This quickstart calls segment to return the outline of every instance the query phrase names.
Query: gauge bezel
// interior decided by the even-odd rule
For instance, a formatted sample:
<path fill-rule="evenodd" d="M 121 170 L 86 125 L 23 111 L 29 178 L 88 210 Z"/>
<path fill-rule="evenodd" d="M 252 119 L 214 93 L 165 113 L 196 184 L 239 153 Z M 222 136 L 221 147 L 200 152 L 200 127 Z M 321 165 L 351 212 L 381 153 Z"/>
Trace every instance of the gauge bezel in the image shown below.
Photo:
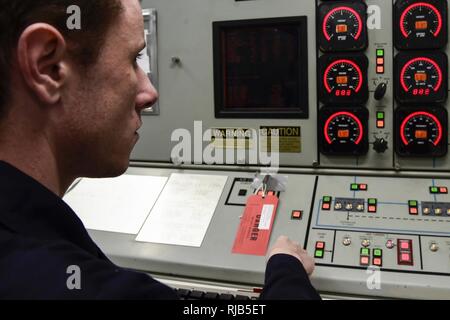
<path fill-rule="evenodd" d="M 341 1 L 334 3 L 321 3 L 318 8 L 317 31 L 318 35 L 317 36 L 320 50 L 325 53 L 330 52 L 359 51 L 365 50 L 368 46 L 367 17 L 367 4 L 360 1 Z M 326 18 L 329 18 L 332 12 L 340 8 L 349 9 L 357 18 L 360 23 L 360 28 L 358 39 L 350 38 L 342 41 L 329 39 L 326 30 Z"/>
<path fill-rule="evenodd" d="M 398 156 L 405 157 L 427 158 L 432 157 L 442 157 L 446 155 L 448 151 L 448 114 L 446 109 L 440 106 L 435 106 L 431 107 L 427 106 L 428 107 L 400 107 L 395 110 L 395 149 Z M 436 140 L 437 145 L 432 145 L 428 144 L 422 147 L 418 147 L 405 142 L 406 138 L 404 135 L 404 130 L 407 123 L 410 120 L 415 116 L 423 113 L 427 113 L 436 123 L 441 130 L 439 134 L 440 138 Z"/>
<path fill-rule="evenodd" d="M 448 17 L 447 19 L 448 6 L 447 1 L 423 0 L 397 0 L 394 6 L 394 17 L 393 21 L 394 39 L 395 46 L 398 50 L 439 49 L 445 47 L 448 41 Z M 436 36 L 431 36 L 426 33 L 426 37 L 410 37 L 406 38 L 404 34 L 404 29 L 402 17 L 404 17 L 407 12 L 419 4 L 428 5 L 433 6 L 438 14 L 440 15 L 440 33 Z"/>
<path fill-rule="evenodd" d="M 367 109 L 361 106 L 346 108 L 329 105 L 322 108 L 319 112 L 319 131 L 318 129 L 320 151 L 322 154 L 332 156 L 362 156 L 367 154 L 369 149 L 368 136 L 368 127 L 369 113 Z M 353 146 L 353 148 L 344 148 L 340 145 L 331 142 L 328 137 L 328 127 L 332 119 L 341 115 L 346 115 L 353 118 L 360 128 L 361 135 L 357 141 Z"/>
<path fill-rule="evenodd" d="M 367 101 L 369 96 L 368 83 L 368 59 L 363 53 L 350 53 L 348 54 L 325 54 L 319 58 L 318 75 L 318 94 L 319 100 L 324 104 L 349 105 L 354 105 L 365 104 Z M 357 70 L 361 77 L 361 81 L 357 89 L 349 96 L 336 96 L 335 91 L 330 91 L 326 80 L 326 76 L 329 70 L 332 66 L 340 61 L 344 61 L 347 63 L 352 63 L 356 65 Z"/>
<path fill-rule="evenodd" d="M 435 52 L 402 52 L 397 55 L 394 60 L 394 77 L 395 79 L 394 84 L 395 98 L 400 104 L 419 105 L 425 103 L 443 103 L 447 100 L 448 94 L 448 58 L 446 54 L 442 52 L 437 51 Z M 402 77 L 406 71 L 407 66 L 411 64 L 415 60 L 420 59 L 421 58 L 429 60 L 439 67 L 441 80 L 440 81 L 440 85 L 438 91 L 434 91 L 429 95 L 425 95 L 421 96 L 412 94 L 411 91 L 406 92 L 404 81 Z"/>

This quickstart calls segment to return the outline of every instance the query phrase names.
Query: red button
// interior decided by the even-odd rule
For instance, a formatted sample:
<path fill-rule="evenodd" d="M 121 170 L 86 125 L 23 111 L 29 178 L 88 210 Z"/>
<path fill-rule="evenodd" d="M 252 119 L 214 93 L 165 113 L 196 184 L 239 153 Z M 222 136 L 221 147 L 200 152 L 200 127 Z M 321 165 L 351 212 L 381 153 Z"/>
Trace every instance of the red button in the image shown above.
<path fill-rule="evenodd" d="M 445 194 L 449 193 L 448 192 L 448 189 L 445 187 L 440 187 L 440 193 Z"/>
<path fill-rule="evenodd" d="M 378 210 L 377 209 L 376 206 L 371 205 L 368 207 L 368 211 L 374 213 Z"/>
<path fill-rule="evenodd" d="M 378 266 L 382 266 L 382 259 L 380 258 L 374 258 L 373 261 L 373 265 Z"/>
<path fill-rule="evenodd" d="M 402 265 L 413 265 L 412 256 L 410 253 L 404 252 L 405 253 L 401 253 L 399 259 L 399 264 Z"/>
<path fill-rule="evenodd" d="M 293 211 L 292 214 L 292 218 L 295 219 L 301 219 L 302 217 L 302 211 Z"/>
<path fill-rule="evenodd" d="M 377 59 L 377 65 L 383 65 L 384 63 L 384 58 L 380 57 L 378 58 Z"/>
<path fill-rule="evenodd" d="M 399 248 L 403 251 L 410 251 L 411 249 L 411 240 L 398 240 L 399 244 Z"/>
<path fill-rule="evenodd" d="M 383 74 L 384 72 L 384 66 L 377 66 L 377 73 L 379 74 Z"/>
<path fill-rule="evenodd" d="M 418 213 L 418 211 L 416 207 L 413 207 L 409 208 L 409 214 L 412 215 L 417 215 Z"/>
<path fill-rule="evenodd" d="M 321 241 L 317 242 L 316 243 L 316 249 L 324 249 L 325 247 L 325 242 L 319 242 Z"/>
<path fill-rule="evenodd" d="M 384 120 L 378 120 L 377 123 L 377 128 L 383 128 L 385 127 L 385 123 Z"/>
<path fill-rule="evenodd" d="M 369 265 L 369 257 L 365 256 L 362 256 L 360 259 L 360 265 Z"/>
<path fill-rule="evenodd" d="M 330 210 L 330 204 L 328 203 L 323 203 L 322 208 L 322 210 Z"/>
<path fill-rule="evenodd" d="M 360 190 L 367 190 L 367 184 L 360 184 L 359 187 Z"/>

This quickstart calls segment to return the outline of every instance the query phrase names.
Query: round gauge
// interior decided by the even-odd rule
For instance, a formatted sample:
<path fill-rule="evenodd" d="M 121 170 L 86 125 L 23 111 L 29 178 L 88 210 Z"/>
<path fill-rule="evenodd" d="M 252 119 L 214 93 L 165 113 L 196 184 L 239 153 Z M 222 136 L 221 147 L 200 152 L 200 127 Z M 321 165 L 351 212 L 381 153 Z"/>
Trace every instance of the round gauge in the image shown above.
<path fill-rule="evenodd" d="M 430 35 L 435 38 L 439 36 L 440 32 L 442 31 L 443 21 L 441 14 L 435 6 L 429 3 L 419 2 L 418 3 L 414 3 L 407 7 L 403 12 L 400 19 L 400 28 L 402 36 L 407 39 L 411 37 L 418 38 L 425 38 Z"/>
<path fill-rule="evenodd" d="M 324 129 L 324 135 L 327 143 L 331 145 L 332 144 L 336 144 L 343 145 L 348 144 L 355 145 L 359 145 L 363 138 L 364 133 L 362 124 L 360 120 L 353 114 L 349 112 L 342 111 L 334 114 L 328 118 L 325 124 Z"/>
<path fill-rule="evenodd" d="M 442 141 L 443 133 L 442 125 L 436 116 L 428 112 L 419 111 L 411 114 L 404 119 L 401 125 L 400 132 L 402 143 L 406 146 L 414 144 L 418 146 L 429 145 L 438 146 L 441 141 Z"/>
<path fill-rule="evenodd" d="M 367 5 L 362 1 L 357 2 L 325 2 L 320 5 L 318 11 L 317 27 L 319 48 L 323 52 L 332 52 L 355 51 L 364 50 L 368 46 L 367 27 L 366 21 L 367 19 Z"/>
<path fill-rule="evenodd" d="M 437 92 L 441 87 L 443 78 L 441 69 L 437 63 L 431 59 L 424 57 L 419 57 L 411 60 L 405 64 L 401 72 L 400 77 L 401 85 L 403 90 L 415 96 L 428 96 L 433 92 Z"/>
<path fill-rule="evenodd" d="M 363 21 L 359 13 L 353 9 L 349 7 L 345 6 L 340 6 L 330 10 L 323 20 L 323 33 L 328 42 L 332 40 L 332 39 L 336 39 L 336 41 L 346 41 L 349 37 L 357 41 L 361 36 L 363 29 Z"/>
<path fill-rule="evenodd" d="M 324 84 L 325 88 L 329 94 L 332 94 L 337 97 L 349 97 L 356 93 L 360 92 L 363 82 L 363 75 L 360 67 L 354 62 L 345 59 L 341 59 L 343 60 L 338 60 L 329 65 L 325 71 L 324 76 Z"/>
<path fill-rule="evenodd" d="M 437 49 L 444 48 L 448 41 L 448 6 L 447 1 L 437 0 L 397 0 L 394 6 L 394 17 L 393 22 L 395 47 L 399 50 L 408 50 L 417 49 L 421 50 L 428 49 Z"/>

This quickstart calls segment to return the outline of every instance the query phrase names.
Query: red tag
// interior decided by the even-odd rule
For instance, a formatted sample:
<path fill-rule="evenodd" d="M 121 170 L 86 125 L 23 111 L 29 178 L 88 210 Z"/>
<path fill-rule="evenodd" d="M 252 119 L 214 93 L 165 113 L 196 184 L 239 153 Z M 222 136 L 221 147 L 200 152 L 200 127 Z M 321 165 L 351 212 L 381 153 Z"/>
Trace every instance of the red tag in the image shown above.
<path fill-rule="evenodd" d="M 264 256 L 266 253 L 276 213 L 279 200 L 276 196 L 267 196 L 264 198 L 258 195 L 252 195 L 247 202 L 235 240 L 232 251 L 233 253 L 242 254 Z"/>

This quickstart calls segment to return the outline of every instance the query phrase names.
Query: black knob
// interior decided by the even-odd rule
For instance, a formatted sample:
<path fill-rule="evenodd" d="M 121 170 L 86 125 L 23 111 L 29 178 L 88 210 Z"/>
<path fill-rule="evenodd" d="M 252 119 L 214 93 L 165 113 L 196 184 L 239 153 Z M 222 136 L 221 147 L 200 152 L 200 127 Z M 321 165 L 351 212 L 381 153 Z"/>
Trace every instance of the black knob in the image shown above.
<path fill-rule="evenodd" d="M 375 90 L 374 96 L 375 100 L 379 101 L 380 100 L 385 96 L 387 89 L 387 84 L 384 82 L 383 82 L 379 84 Z"/>
<path fill-rule="evenodd" d="M 388 148 L 388 141 L 387 141 L 383 138 L 376 138 L 374 143 L 373 144 L 373 149 L 378 153 L 384 153 Z"/>

